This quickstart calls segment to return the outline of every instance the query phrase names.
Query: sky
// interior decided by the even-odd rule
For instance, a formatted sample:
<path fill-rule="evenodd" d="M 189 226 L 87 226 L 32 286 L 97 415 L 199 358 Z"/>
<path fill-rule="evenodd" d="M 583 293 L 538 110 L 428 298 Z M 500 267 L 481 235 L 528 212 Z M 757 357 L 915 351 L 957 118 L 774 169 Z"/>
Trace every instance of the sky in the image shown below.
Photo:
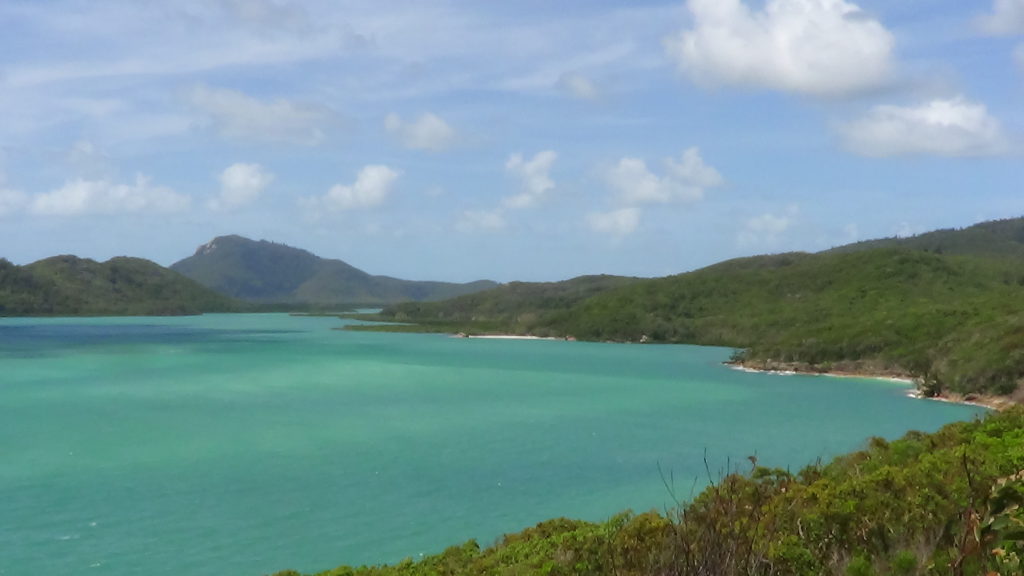
<path fill-rule="evenodd" d="M 633 0 L 487 1 L 271 0 L 2 0 L 0 6 L 0 256 L 20 265 L 61 253 L 101 260 L 127 254 L 170 265 L 217 235 L 235 234 L 284 243 L 347 262 L 369 272 L 421 280 L 555 280 L 596 273 L 662 277 L 734 257 L 791 250 L 814 251 L 858 240 L 917 233 L 1024 214 L 1024 0 Z"/>

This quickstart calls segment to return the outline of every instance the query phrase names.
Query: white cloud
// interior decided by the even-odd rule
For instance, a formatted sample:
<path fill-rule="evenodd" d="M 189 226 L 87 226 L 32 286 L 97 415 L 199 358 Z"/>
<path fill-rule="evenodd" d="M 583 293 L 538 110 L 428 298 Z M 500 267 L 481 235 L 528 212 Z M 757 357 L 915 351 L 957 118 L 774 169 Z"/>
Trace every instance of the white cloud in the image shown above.
<path fill-rule="evenodd" d="M 146 176 L 138 174 L 133 184 L 117 184 L 105 179 L 97 180 L 76 179 L 68 182 L 60 188 L 51 192 L 33 196 L 28 208 L 33 214 L 59 216 L 73 216 L 90 214 L 153 213 L 168 213 L 185 211 L 190 207 L 191 201 L 190 197 L 177 193 L 170 188 L 152 185 Z"/>
<path fill-rule="evenodd" d="M 188 94 L 188 101 L 222 137 L 240 140 L 251 140 L 308 145 L 318 144 L 325 138 L 322 128 L 330 119 L 330 113 L 322 107 L 297 103 L 284 99 L 263 101 L 233 90 L 198 86 Z"/>
<path fill-rule="evenodd" d="M 1006 143 L 999 122 L 989 114 L 984 105 L 973 103 L 962 98 L 944 100 L 937 99 L 914 107 L 903 107 L 887 105 L 876 106 L 867 115 L 842 127 L 841 134 L 848 148 L 861 155 L 879 157 L 913 154 L 948 156 L 974 156 L 998 154 L 1005 151 Z"/>
<path fill-rule="evenodd" d="M 399 115 L 392 113 L 385 118 L 385 128 L 387 132 L 398 139 L 406 148 L 433 151 L 441 151 L 450 147 L 454 142 L 456 135 L 455 130 L 441 118 L 431 113 L 425 113 L 413 122 L 403 122 Z"/>
<path fill-rule="evenodd" d="M 776 245 L 780 236 L 793 226 L 799 213 L 799 206 L 791 205 L 781 214 L 767 212 L 744 221 L 744 226 L 738 236 L 738 244 L 747 247 L 771 247 Z"/>
<path fill-rule="evenodd" d="M 272 183 L 275 176 L 258 164 L 235 163 L 224 170 L 218 178 L 221 185 L 220 194 L 209 202 L 210 208 L 216 210 L 228 210 L 243 207 L 257 200 L 264 189 Z"/>
<path fill-rule="evenodd" d="M 702 199 L 707 188 L 720 186 L 724 181 L 719 172 L 704 162 L 700 155 L 699 149 L 692 147 L 683 152 L 679 161 L 671 158 L 665 160 L 665 174 L 660 177 L 650 170 L 643 159 L 629 157 L 623 158 L 605 174 L 607 185 L 617 193 L 621 204 L 634 205 L 654 203 L 667 203 L 677 201 L 690 202 Z"/>
<path fill-rule="evenodd" d="M 883 25 L 863 12 L 857 5 L 841 0 L 768 0 L 763 9 L 754 11 L 741 0 L 690 0 L 687 5 L 693 19 L 693 27 L 664 40 L 665 49 L 680 71 L 702 84 L 747 86 L 822 96 L 846 95 L 877 87 L 888 79 L 892 65 L 894 37 Z"/>
<path fill-rule="evenodd" d="M 513 209 L 527 208 L 536 204 L 544 195 L 556 186 L 550 176 L 550 172 L 557 157 L 557 153 L 551 150 L 546 150 L 536 154 L 531 160 L 525 160 L 521 154 L 514 154 L 509 157 L 505 165 L 506 171 L 520 179 L 522 184 L 522 190 L 519 194 L 506 198 L 503 203 L 505 207 Z"/>
<path fill-rule="evenodd" d="M 367 165 L 360 170 L 354 183 L 350 185 L 338 184 L 330 188 L 324 196 L 303 200 L 304 205 L 312 209 L 326 209 L 332 211 L 342 211 L 371 208 L 382 204 L 390 194 L 400 174 L 395 170 L 385 165 Z"/>
<path fill-rule="evenodd" d="M 506 171 L 521 180 L 521 193 L 503 198 L 500 206 L 492 210 L 474 211 L 464 211 L 455 227 L 464 232 L 475 231 L 497 231 L 505 228 L 507 224 L 505 217 L 507 211 L 529 208 L 537 204 L 556 185 L 549 175 L 557 155 L 554 151 L 546 150 L 536 154 L 528 161 L 520 154 L 511 154 L 505 164 Z"/>
<path fill-rule="evenodd" d="M 725 182 L 717 170 L 704 162 L 697 147 L 690 147 L 683 152 L 680 161 L 672 159 L 667 159 L 666 164 L 669 172 L 673 178 L 683 186 L 705 189 L 720 186 Z"/>
<path fill-rule="evenodd" d="M 1024 44 L 1019 44 L 1016 48 L 1013 55 L 1018 67 L 1023 74 L 1024 72 Z"/>
<path fill-rule="evenodd" d="M 991 12 L 978 17 L 977 22 L 978 27 L 985 33 L 998 36 L 1024 34 L 1024 0 L 994 0 Z"/>
<path fill-rule="evenodd" d="M 589 225 L 593 231 L 616 238 L 622 238 L 634 232 L 639 225 L 641 213 L 639 208 L 629 207 L 607 212 L 597 212 L 588 214 L 587 219 Z"/>
<path fill-rule="evenodd" d="M 559 78 L 557 85 L 564 92 L 576 98 L 586 100 L 595 100 L 599 95 L 598 90 L 594 83 L 587 77 L 579 73 L 572 72 L 563 74 Z"/>
<path fill-rule="evenodd" d="M 609 186 L 618 193 L 623 202 L 632 204 L 651 203 L 665 203 L 672 199 L 672 187 L 668 181 L 661 178 L 650 172 L 644 160 L 637 158 L 623 158 L 607 172 L 606 179 Z"/>
<path fill-rule="evenodd" d="M 501 210 L 494 210 L 492 211 L 465 211 L 456 225 L 457 230 L 464 232 L 485 231 L 493 232 L 504 229 L 507 225 Z"/>

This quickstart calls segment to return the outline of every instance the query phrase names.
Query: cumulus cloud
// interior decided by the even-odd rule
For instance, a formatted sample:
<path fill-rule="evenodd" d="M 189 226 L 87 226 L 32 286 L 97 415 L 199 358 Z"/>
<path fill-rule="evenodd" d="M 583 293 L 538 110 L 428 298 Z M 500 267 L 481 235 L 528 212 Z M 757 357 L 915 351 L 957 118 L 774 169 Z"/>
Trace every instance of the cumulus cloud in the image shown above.
<path fill-rule="evenodd" d="M 525 160 L 521 154 L 512 154 L 506 162 L 505 167 L 507 172 L 521 180 L 522 190 L 519 194 L 507 197 L 502 204 L 507 208 L 516 209 L 526 208 L 534 205 L 546 194 L 556 186 L 550 176 L 550 172 L 557 157 L 556 151 L 546 150 L 536 154 L 532 159 Z"/>
<path fill-rule="evenodd" d="M 257 200 L 263 190 L 273 182 L 275 176 L 266 170 L 259 164 L 235 163 L 224 170 L 218 178 L 221 185 L 220 194 L 209 202 L 210 208 L 216 210 L 228 210 L 243 207 Z"/>
<path fill-rule="evenodd" d="M 504 229 L 507 225 L 501 210 L 494 210 L 490 211 L 464 211 L 455 227 L 461 232 L 487 231 L 491 232 Z"/>
<path fill-rule="evenodd" d="M 37 195 L 32 198 L 28 208 L 33 214 L 52 216 L 73 216 L 93 214 L 152 213 L 169 213 L 186 211 L 191 205 L 190 197 L 177 193 L 169 187 L 154 186 L 146 176 L 138 174 L 132 184 L 118 184 L 105 179 L 95 180 L 77 179 L 67 182 L 60 188 L 51 192 Z"/>
<path fill-rule="evenodd" d="M 456 135 L 455 130 L 441 118 L 431 113 L 422 114 L 417 120 L 410 122 L 403 122 L 399 115 L 392 113 L 385 118 L 385 130 L 398 140 L 405 148 L 433 151 L 441 151 L 450 147 L 454 142 Z"/>
<path fill-rule="evenodd" d="M 643 159 L 629 157 L 623 158 L 606 173 L 606 181 L 609 187 L 617 193 L 619 201 L 624 204 L 633 205 L 656 203 L 666 203 L 675 201 L 690 202 L 702 199 L 707 188 L 720 186 L 724 181 L 718 171 L 703 161 L 698 148 L 692 147 L 683 152 L 679 160 L 670 158 L 665 160 L 665 174 L 660 176 L 651 171 Z"/>
<path fill-rule="evenodd" d="M 738 236 L 738 244 L 745 247 L 756 246 L 772 246 L 776 244 L 780 236 L 792 227 L 799 213 L 799 206 L 791 205 L 781 214 L 767 212 L 746 220 L 743 227 Z"/>
<path fill-rule="evenodd" d="M 741 0 L 690 0 L 687 5 L 693 19 L 693 27 L 666 39 L 664 43 L 665 50 L 680 71 L 702 84 L 746 86 L 821 96 L 847 95 L 876 87 L 888 80 L 892 66 L 894 37 L 881 23 L 864 13 L 857 5 L 841 0 L 768 0 L 761 10 L 754 10 Z"/>
<path fill-rule="evenodd" d="M 984 105 L 971 102 L 963 98 L 939 99 L 930 101 L 917 106 L 905 107 L 886 105 L 876 106 L 863 117 L 841 127 L 841 134 L 848 148 L 861 155 L 879 157 L 916 154 L 946 156 L 976 156 L 997 154 L 1005 151 L 1006 143 L 999 122 L 989 114 Z"/>
<path fill-rule="evenodd" d="M 663 162 L 663 170 L 660 175 L 651 170 L 644 159 L 632 157 L 624 157 L 604 172 L 605 183 L 614 195 L 613 201 L 621 207 L 610 211 L 591 213 L 586 217 L 591 230 L 618 238 L 631 234 L 638 228 L 642 215 L 641 206 L 649 204 L 692 203 L 703 199 L 707 189 L 724 185 L 724 179 L 716 169 L 704 161 L 697 146 L 686 149 L 678 158 L 666 158 Z"/>
<path fill-rule="evenodd" d="M 357 175 L 355 182 L 349 185 L 338 184 L 330 188 L 324 196 L 305 200 L 305 204 L 312 209 L 326 209 L 332 211 L 344 211 L 370 208 L 383 204 L 391 192 L 400 174 L 395 170 L 385 165 L 367 165 L 362 168 Z"/>
<path fill-rule="evenodd" d="M 605 212 L 596 212 L 588 214 L 587 221 L 593 231 L 610 236 L 617 239 L 627 236 L 636 230 L 640 221 L 641 211 L 634 207 L 629 207 Z"/>
<path fill-rule="evenodd" d="M 976 21 L 979 28 L 987 34 L 999 36 L 1024 34 L 1024 0 L 994 0 L 991 11 L 978 17 Z"/>
<path fill-rule="evenodd" d="M 221 136 L 230 139 L 247 140 L 306 145 L 316 145 L 324 139 L 322 127 L 330 118 L 329 112 L 322 107 L 298 103 L 283 99 L 263 101 L 234 90 L 197 86 L 188 95 L 188 101 Z"/>
<path fill-rule="evenodd" d="M 587 77 L 581 74 L 573 72 L 563 73 L 560 77 L 557 83 L 558 88 L 567 94 L 576 98 L 586 100 L 594 100 L 600 95 L 595 84 Z"/>
<path fill-rule="evenodd" d="M 549 174 L 558 155 L 554 151 L 546 150 L 535 154 L 529 161 L 520 154 L 512 154 L 506 161 L 505 168 L 508 173 L 520 180 L 522 190 L 517 194 L 504 198 L 499 206 L 493 210 L 471 211 L 464 211 L 456 225 L 457 230 L 464 232 L 481 231 L 497 231 L 505 228 L 507 224 L 505 216 L 508 211 L 524 209 L 534 206 L 551 190 L 556 187 Z"/>

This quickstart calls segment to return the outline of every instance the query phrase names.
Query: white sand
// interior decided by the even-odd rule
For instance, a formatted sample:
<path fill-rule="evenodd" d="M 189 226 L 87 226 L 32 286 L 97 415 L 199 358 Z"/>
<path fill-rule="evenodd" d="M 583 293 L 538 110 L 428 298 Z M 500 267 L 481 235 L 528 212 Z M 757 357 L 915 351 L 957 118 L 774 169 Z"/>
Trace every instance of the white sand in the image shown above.
<path fill-rule="evenodd" d="M 471 335 L 467 338 L 484 339 L 494 339 L 517 340 L 562 340 L 561 338 L 528 336 L 512 335 Z"/>

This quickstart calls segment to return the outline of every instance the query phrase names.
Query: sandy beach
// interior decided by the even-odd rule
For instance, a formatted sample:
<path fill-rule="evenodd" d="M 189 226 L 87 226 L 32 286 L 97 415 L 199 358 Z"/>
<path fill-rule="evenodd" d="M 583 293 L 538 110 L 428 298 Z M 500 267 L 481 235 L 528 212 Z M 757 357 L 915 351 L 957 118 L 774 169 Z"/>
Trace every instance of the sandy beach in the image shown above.
<path fill-rule="evenodd" d="M 457 334 L 452 336 L 458 338 L 487 339 L 518 340 L 565 340 L 561 338 L 529 336 L 523 335 L 473 335 Z"/>

